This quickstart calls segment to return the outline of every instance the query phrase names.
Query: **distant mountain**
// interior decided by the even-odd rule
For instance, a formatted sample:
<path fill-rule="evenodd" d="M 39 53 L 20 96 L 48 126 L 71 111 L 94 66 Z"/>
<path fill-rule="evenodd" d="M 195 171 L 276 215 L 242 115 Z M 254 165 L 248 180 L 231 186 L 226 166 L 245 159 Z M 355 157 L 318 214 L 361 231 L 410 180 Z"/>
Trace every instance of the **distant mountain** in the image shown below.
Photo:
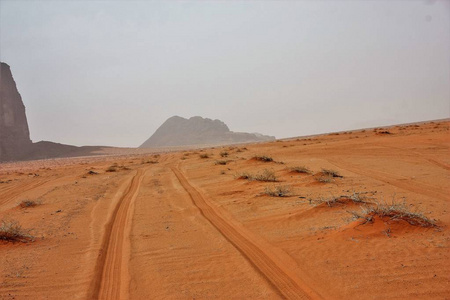
<path fill-rule="evenodd" d="M 219 120 L 212 120 L 207 118 L 203 118 L 198 116 L 187 119 L 177 116 L 173 116 L 164 122 L 149 139 L 144 142 L 139 148 L 167 147 L 176 146 L 211 145 L 229 144 L 255 142 L 274 140 L 276 137 L 253 133 L 248 133 L 232 132 L 225 123 Z"/>

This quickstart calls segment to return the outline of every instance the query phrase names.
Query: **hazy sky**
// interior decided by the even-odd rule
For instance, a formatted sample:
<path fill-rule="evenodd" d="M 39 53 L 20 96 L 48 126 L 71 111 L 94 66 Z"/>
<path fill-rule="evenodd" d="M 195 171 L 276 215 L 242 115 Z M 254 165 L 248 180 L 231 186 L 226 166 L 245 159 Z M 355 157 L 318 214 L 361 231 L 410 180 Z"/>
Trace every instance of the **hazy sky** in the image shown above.
<path fill-rule="evenodd" d="M 77 145 L 139 146 L 167 119 L 174 115 L 189 117 L 198 115 L 224 121 L 233 131 L 258 132 L 279 138 L 389 124 L 450 117 L 450 1 L 164 1 L 10 1 L 0 0 L 0 59 L 10 65 L 27 110 L 32 141 L 46 140 Z"/>

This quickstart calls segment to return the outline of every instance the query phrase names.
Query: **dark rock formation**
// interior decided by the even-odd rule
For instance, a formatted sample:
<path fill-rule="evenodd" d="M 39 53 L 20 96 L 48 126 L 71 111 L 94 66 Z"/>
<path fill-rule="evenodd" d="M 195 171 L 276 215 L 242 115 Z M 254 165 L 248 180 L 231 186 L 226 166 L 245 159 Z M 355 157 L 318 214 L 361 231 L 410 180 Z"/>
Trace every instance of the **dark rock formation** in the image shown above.
<path fill-rule="evenodd" d="M 40 159 L 62 157 L 68 157 L 94 155 L 98 155 L 97 151 L 101 151 L 104 147 L 79 147 L 44 141 L 33 143 L 30 139 L 29 129 L 25 112 L 25 108 L 21 96 L 18 91 L 9 66 L 5 63 L 0 63 L 0 162 L 5 161 L 10 161 Z"/>
<path fill-rule="evenodd" d="M 29 151 L 32 144 L 30 138 L 28 125 L 23 102 L 21 96 L 18 91 L 9 66 L 5 63 L 0 63 L 0 161 L 12 160 L 22 156 Z"/>
<path fill-rule="evenodd" d="M 241 143 L 255 142 L 271 140 L 275 140 L 275 137 L 261 135 L 261 134 L 231 132 L 226 124 L 219 120 L 213 120 L 206 118 L 198 117 L 194 117 L 187 119 L 178 116 L 174 116 L 165 121 L 148 140 L 143 143 L 139 148 L 166 147 L 174 146 L 207 145 L 217 145 Z"/>

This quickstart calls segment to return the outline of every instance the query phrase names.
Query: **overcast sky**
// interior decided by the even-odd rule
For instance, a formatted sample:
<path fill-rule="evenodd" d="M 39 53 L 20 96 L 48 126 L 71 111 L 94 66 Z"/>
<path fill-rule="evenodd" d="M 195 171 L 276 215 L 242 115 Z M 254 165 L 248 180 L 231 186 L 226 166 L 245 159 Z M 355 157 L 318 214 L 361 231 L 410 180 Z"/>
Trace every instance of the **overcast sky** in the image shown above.
<path fill-rule="evenodd" d="M 224 121 L 233 131 L 258 132 L 279 138 L 450 117 L 450 1 L 154 1 L 40 1 L 0 0 L 0 59 L 10 65 L 27 110 L 32 141 L 48 140 L 77 145 L 139 146 L 168 118 L 174 115 L 185 117 L 201 116 Z"/>

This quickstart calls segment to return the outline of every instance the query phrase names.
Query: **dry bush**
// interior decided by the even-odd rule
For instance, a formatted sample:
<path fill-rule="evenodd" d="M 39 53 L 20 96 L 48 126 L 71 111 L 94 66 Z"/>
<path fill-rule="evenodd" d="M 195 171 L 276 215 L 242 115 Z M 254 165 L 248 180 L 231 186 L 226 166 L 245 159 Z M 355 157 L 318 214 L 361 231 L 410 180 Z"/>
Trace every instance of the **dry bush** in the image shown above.
<path fill-rule="evenodd" d="M 156 160 L 146 160 L 148 161 L 143 161 L 143 164 L 155 164 L 160 163 Z"/>
<path fill-rule="evenodd" d="M 279 185 L 281 186 L 270 187 L 266 187 L 263 193 L 272 197 L 286 197 L 291 196 L 291 190 L 292 190 L 290 186 L 283 186 Z"/>
<path fill-rule="evenodd" d="M 328 175 L 319 175 L 321 176 L 316 176 L 315 178 L 318 182 L 323 183 L 329 183 L 333 182 L 333 177 Z"/>
<path fill-rule="evenodd" d="M 252 158 L 254 160 L 266 162 L 272 162 L 273 160 L 273 158 L 265 155 L 257 155 Z"/>
<path fill-rule="evenodd" d="M 225 165 L 229 162 L 226 160 L 217 160 L 216 162 L 215 160 L 215 165 Z"/>
<path fill-rule="evenodd" d="M 199 157 L 203 159 L 209 158 L 210 156 L 206 153 L 202 154 L 200 154 Z"/>
<path fill-rule="evenodd" d="M 221 153 L 220 151 L 220 156 L 222 157 L 226 157 L 230 154 L 226 151 L 222 151 Z"/>
<path fill-rule="evenodd" d="M 241 173 L 237 175 L 237 179 L 245 179 L 253 181 L 253 180 L 258 181 L 270 182 L 274 182 L 278 181 L 274 172 L 270 170 L 266 169 L 264 169 L 261 173 L 253 174 L 246 172 Z"/>
<path fill-rule="evenodd" d="M 428 227 L 436 227 L 435 221 L 428 218 L 422 212 L 418 211 L 413 211 L 408 208 L 405 202 L 397 202 L 393 201 L 389 204 L 385 203 L 374 202 L 375 206 L 367 206 L 361 207 L 361 212 L 354 211 L 350 212 L 354 217 L 356 219 L 362 219 L 365 221 L 363 223 L 373 222 L 373 218 L 377 216 L 381 218 L 388 218 L 395 221 L 403 220 L 410 224 L 415 226 Z"/>
<path fill-rule="evenodd" d="M 313 172 L 308 168 L 304 166 L 294 166 L 296 167 L 291 167 L 290 170 L 292 172 L 298 173 L 302 173 L 309 174 Z"/>
<path fill-rule="evenodd" d="M 24 230 L 18 221 L 14 220 L 9 221 L 3 220 L 1 221 L 0 230 L 0 240 L 10 241 L 14 242 L 15 241 L 26 242 L 35 240 L 33 236 L 29 234 L 30 230 Z"/>
<path fill-rule="evenodd" d="M 246 172 L 243 172 L 239 174 L 235 177 L 238 179 L 244 179 L 253 180 L 254 176 L 250 173 Z"/>
<path fill-rule="evenodd" d="M 349 203 L 348 202 L 350 201 L 354 203 L 368 203 L 366 197 L 360 193 L 355 192 L 351 195 L 332 196 L 329 198 L 322 198 L 318 200 L 312 200 L 318 205 L 325 203 L 327 206 L 332 207 L 336 205 Z"/>
<path fill-rule="evenodd" d="M 382 134 L 388 135 L 392 134 L 390 131 L 386 130 L 382 131 L 377 132 L 377 134 L 379 134 L 384 135 Z"/>
<path fill-rule="evenodd" d="M 259 173 L 254 176 L 254 180 L 261 181 L 272 182 L 276 182 L 277 180 L 275 173 L 271 170 L 267 169 L 265 169 L 260 173 Z"/>
<path fill-rule="evenodd" d="M 330 169 L 326 169 L 322 168 L 322 173 L 327 176 L 336 177 L 342 178 L 343 176 L 340 175 L 338 171 Z"/>
<path fill-rule="evenodd" d="M 34 207 L 41 204 L 41 201 L 29 200 L 28 198 L 27 200 L 23 200 L 19 205 L 21 208 Z"/>
<path fill-rule="evenodd" d="M 109 167 L 106 169 L 106 172 L 117 172 L 117 166 L 113 165 Z"/>

